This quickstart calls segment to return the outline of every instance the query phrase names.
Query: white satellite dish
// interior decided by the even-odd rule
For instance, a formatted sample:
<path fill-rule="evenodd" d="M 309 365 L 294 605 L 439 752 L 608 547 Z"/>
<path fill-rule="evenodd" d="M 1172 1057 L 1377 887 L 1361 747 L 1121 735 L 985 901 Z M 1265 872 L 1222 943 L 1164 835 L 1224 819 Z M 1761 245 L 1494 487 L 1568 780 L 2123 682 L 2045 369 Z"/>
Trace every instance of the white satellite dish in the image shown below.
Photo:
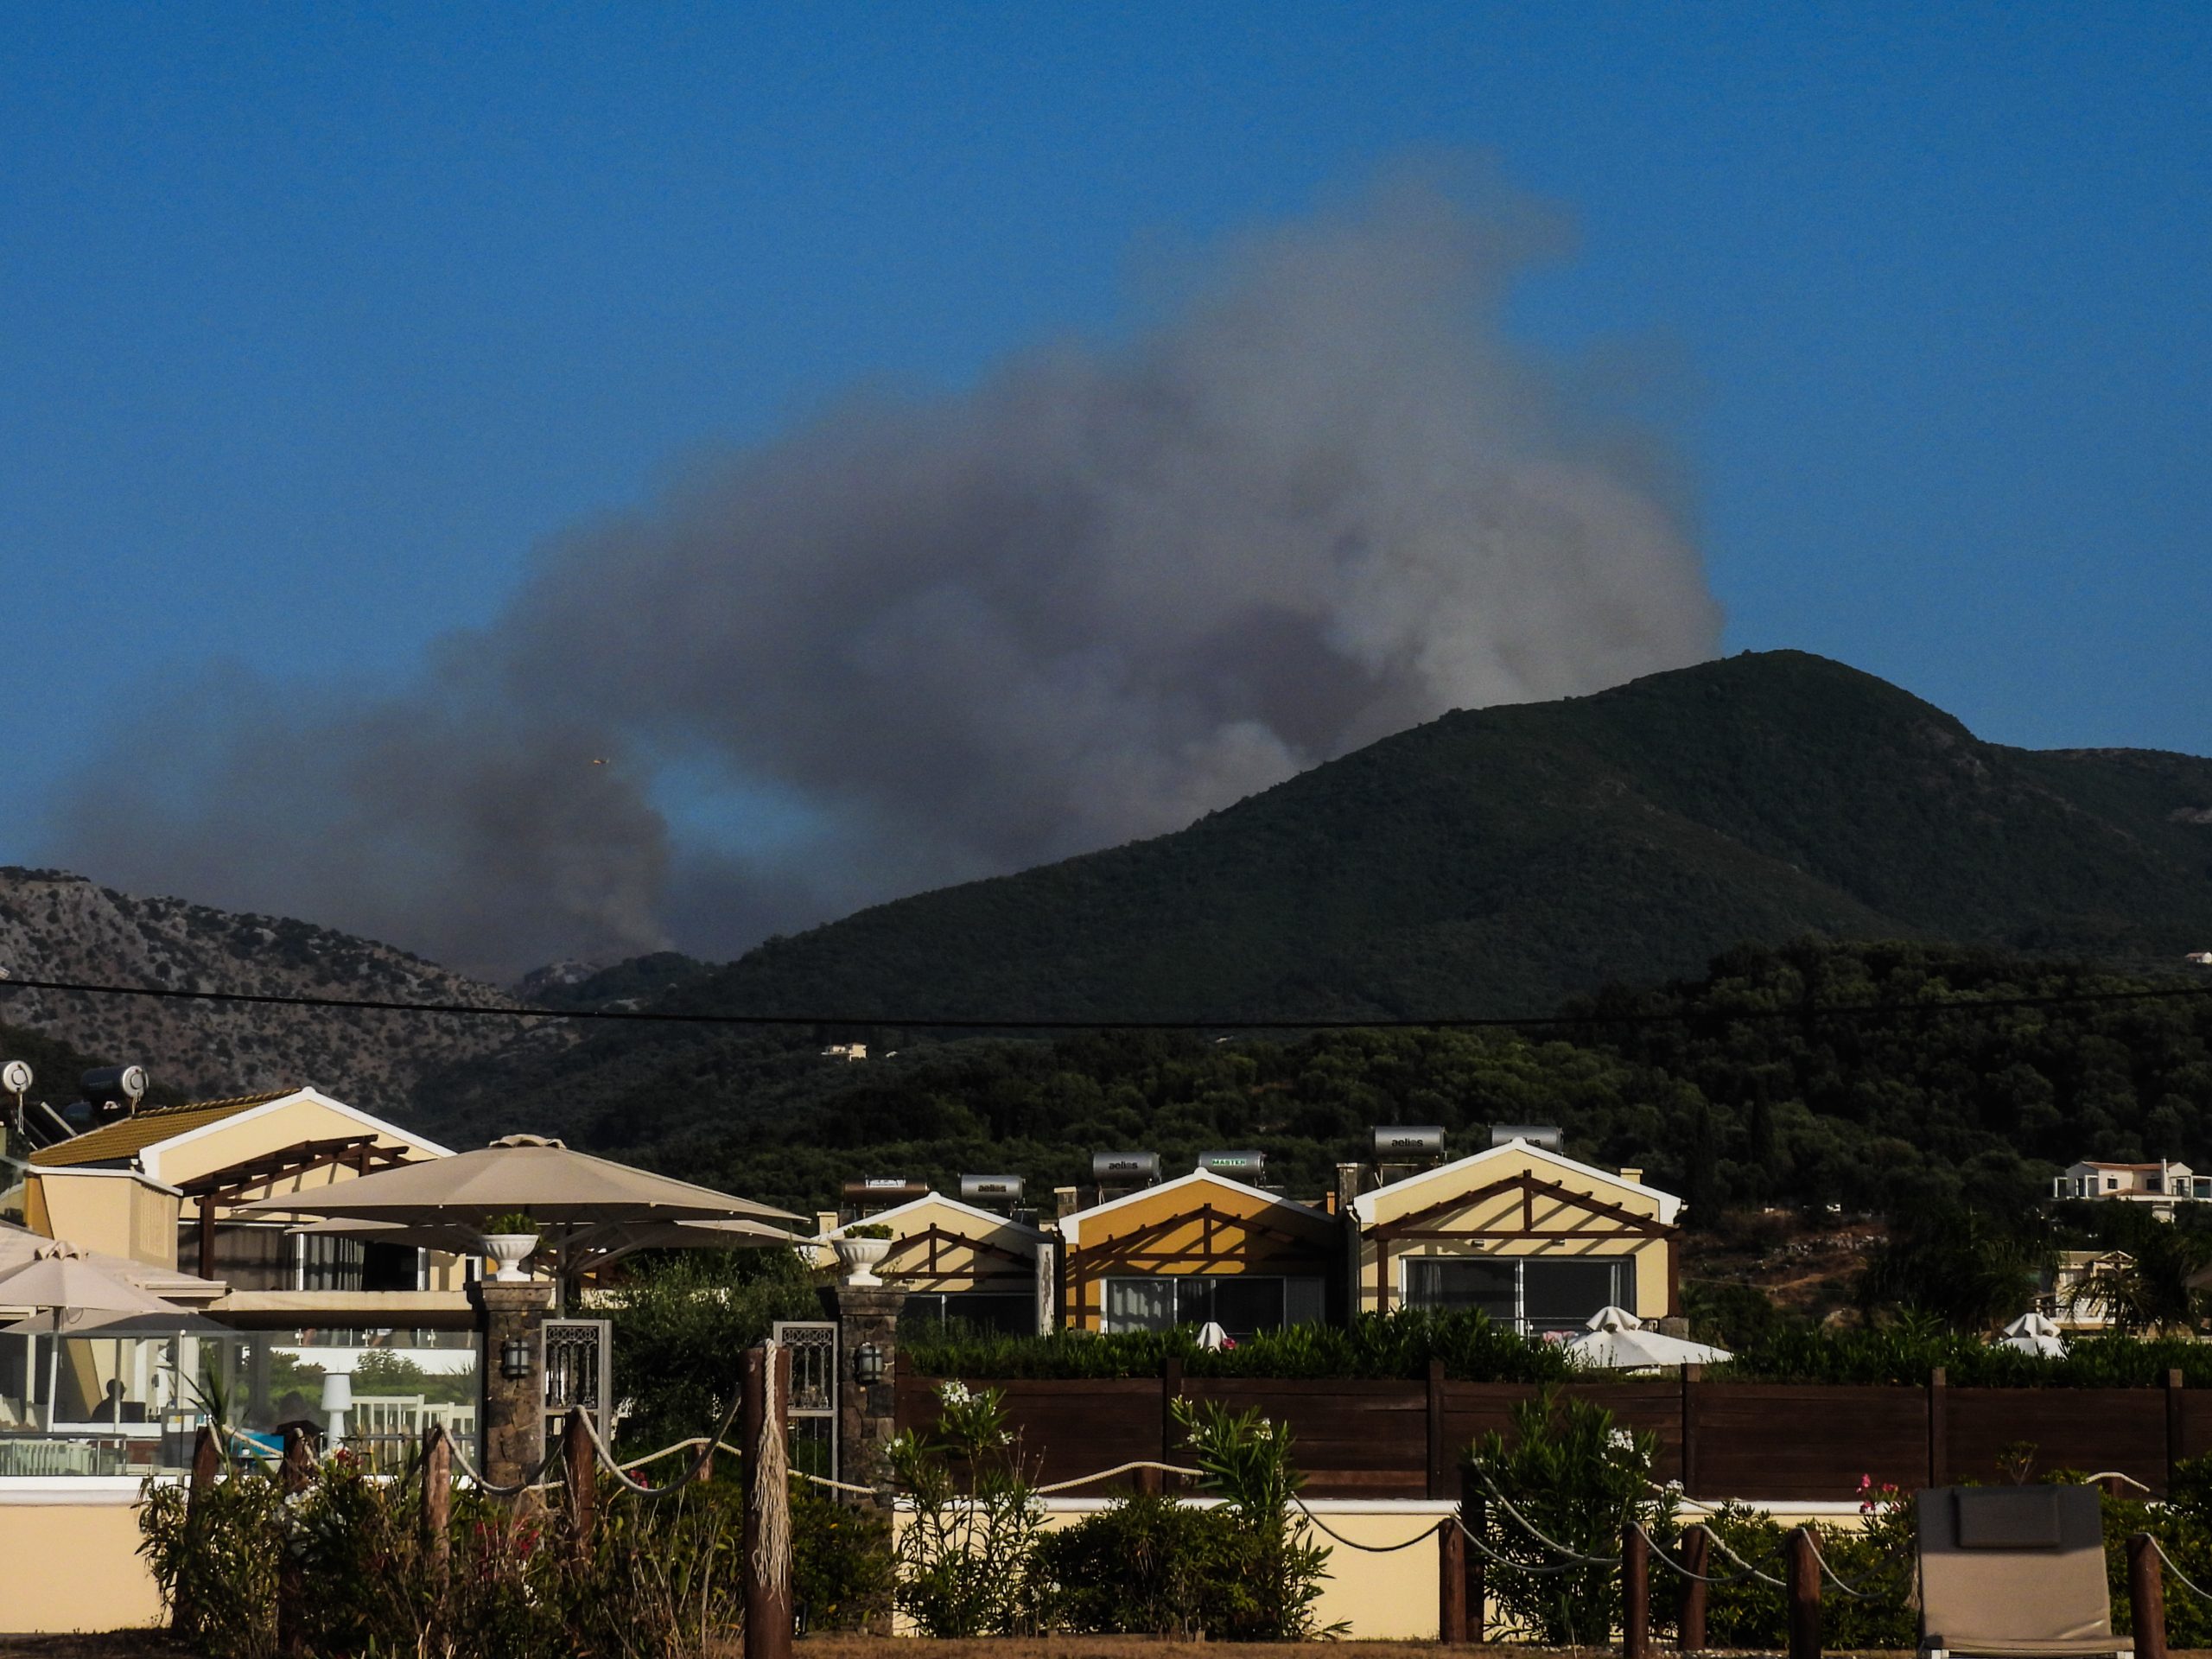
<path fill-rule="evenodd" d="M 20 1096 L 27 1092 L 34 1083 L 34 1073 L 28 1064 L 20 1060 L 11 1060 L 0 1066 L 0 1088 Z"/>

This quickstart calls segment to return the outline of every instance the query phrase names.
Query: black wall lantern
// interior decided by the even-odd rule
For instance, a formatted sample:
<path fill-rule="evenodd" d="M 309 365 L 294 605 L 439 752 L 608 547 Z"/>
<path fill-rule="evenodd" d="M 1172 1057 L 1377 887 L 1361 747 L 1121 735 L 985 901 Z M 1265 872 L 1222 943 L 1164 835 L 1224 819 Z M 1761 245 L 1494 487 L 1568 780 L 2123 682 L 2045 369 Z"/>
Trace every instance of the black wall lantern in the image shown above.
<path fill-rule="evenodd" d="M 500 1370 L 502 1376 L 509 1380 L 523 1380 L 531 1376 L 535 1369 L 532 1344 L 527 1338 L 513 1335 L 501 1343 L 499 1351 Z"/>
<path fill-rule="evenodd" d="M 886 1370 L 885 1357 L 881 1348 L 873 1343 L 864 1343 L 856 1348 L 853 1356 L 854 1377 L 861 1385 L 872 1385 L 882 1382 Z"/>

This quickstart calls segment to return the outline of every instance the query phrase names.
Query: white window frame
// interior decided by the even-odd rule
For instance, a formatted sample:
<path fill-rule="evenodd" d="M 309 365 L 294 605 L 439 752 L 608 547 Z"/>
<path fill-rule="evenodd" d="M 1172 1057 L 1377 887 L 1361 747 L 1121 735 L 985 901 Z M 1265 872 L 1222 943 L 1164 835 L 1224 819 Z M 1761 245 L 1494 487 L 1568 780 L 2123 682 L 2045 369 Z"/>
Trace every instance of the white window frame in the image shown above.
<path fill-rule="evenodd" d="M 1630 1251 L 1618 1254 L 1566 1255 L 1539 1254 L 1513 1255 L 1460 1251 L 1442 1251 L 1396 1256 L 1396 1306 L 1403 1309 L 1415 1306 L 1410 1293 L 1411 1268 L 1421 1262 L 1488 1262 L 1510 1264 L 1515 1268 L 1513 1327 L 1517 1333 L 1528 1335 L 1531 1329 L 1527 1314 L 1525 1268 L 1529 1262 L 1601 1262 L 1626 1271 L 1630 1301 L 1636 1299 L 1637 1289 L 1637 1253 Z"/>
<path fill-rule="evenodd" d="M 1102 1276 L 1099 1310 L 1100 1331 L 1105 1334 L 1116 1334 L 1116 1328 L 1109 1323 L 1110 1286 L 1118 1281 L 1168 1284 L 1178 1287 L 1173 1293 L 1176 1304 L 1174 1322 L 1169 1329 L 1196 1322 L 1183 1319 L 1180 1310 L 1180 1284 L 1189 1281 L 1229 1281 L 1252 1284 L 1270 1281 L 1283 1284 L 1286 1315 L 1289 1300 L 1287 1287 L 1290 1282 L 1311 1283 L 1319 1287 L 1323 1317 L 1316 1323 L 1326 1323 L 1327 1289 L 1325 1276 L 1315 1274 L 1121 1274 Z M 1291 1329 L 1288 1319 L 1276 1329 Z"/>

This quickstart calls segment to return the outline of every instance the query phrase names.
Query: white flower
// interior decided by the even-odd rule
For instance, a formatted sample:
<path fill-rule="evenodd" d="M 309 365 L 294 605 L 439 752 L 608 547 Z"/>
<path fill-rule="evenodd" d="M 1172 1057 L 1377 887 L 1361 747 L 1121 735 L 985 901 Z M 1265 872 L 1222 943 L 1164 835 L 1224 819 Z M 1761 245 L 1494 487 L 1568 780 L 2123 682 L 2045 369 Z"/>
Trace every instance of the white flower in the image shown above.
<path fill-rule="evenodd" d="M 947 1406 L 965 1406 L 970 1402 L 972 1396 L 964 1383 L 957 1380 L 947 1380 L 939 1385 L 938 1394 L 941 1402 Z"/>
<path fill-rule="evenodd" d="M 1616 1447 L 1625 1450 L 1633 1448 L 1633 1438 L 1630 1433 L 1624 1428 L 1616 1427 L 1611 1431 L 1609 1437 L 1610 1443 Z"/>

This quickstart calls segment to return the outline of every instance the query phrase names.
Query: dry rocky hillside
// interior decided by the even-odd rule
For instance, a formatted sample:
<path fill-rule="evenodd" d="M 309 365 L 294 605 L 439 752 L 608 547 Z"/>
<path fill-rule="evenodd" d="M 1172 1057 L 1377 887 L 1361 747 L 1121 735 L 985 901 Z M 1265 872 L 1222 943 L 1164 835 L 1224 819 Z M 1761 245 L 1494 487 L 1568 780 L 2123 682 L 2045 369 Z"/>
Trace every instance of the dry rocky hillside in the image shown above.
<path fill-rule="evenodd" d="M 0 968 L 13 976 L 254 992 L 513 1006 L 506 994 L 389 946 L 295 920 L 229 912 L 173 899 L 132 897 L 63 872 L 0 867 Z M 567 1042 L 565 1022 L 540 1022 L 533 1033 L 508 1020 L 90 995 L 0 986 L 0 1022 L 31 1029 L 111 1061 L 146 1065 L 156 1084 L 191 1095 L 232 1094 L 309 1083 L 365 1109 L 404 1115 L 411 1089 L 427 1071 L 517 1042 Z M 74 1097 L 75 1077 L 41 1077 L 35 1093 L 58 1105 Z"/>

